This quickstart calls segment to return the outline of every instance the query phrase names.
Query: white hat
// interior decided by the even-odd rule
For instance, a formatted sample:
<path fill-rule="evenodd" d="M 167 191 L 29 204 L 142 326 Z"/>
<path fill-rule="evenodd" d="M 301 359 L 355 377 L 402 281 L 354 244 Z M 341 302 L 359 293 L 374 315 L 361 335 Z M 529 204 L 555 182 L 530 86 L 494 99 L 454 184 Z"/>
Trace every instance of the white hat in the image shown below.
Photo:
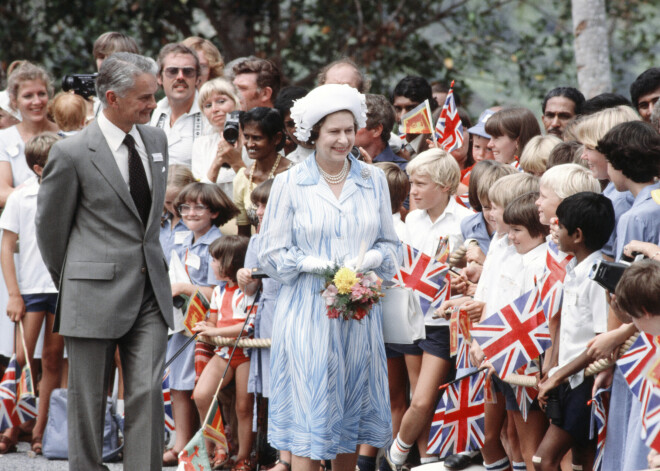
<path fill-rule="evenodd" d="M 313 89 L 304 97 L 295 101 L 290 111 L 291 118 L 295 121 L 296 128 L 295 135 L 302 142 L 308 142 L 312 127 L 327 115 L 338 111 L 347 110 L 353 114 L 359 128 L 366 127 L 367 109 L 365 96 L 347 84 L 326 84 Z"/>
<path fill-rule="evenodd" d="M 18 120 L 22 122 L 22 117 L 19 111 L 13 109 L 10 104 L 10 98 L 7 90 L 2 90 L 4 91 L 0 91 L 0 108 L 5 111 Z"/>

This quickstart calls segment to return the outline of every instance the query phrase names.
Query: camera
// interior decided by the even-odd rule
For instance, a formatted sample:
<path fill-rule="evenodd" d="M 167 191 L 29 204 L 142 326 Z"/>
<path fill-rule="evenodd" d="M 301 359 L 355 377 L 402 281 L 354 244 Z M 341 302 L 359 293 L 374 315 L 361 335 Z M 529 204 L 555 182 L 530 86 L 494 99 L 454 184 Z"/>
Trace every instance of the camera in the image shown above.
<path fill-rule="evenodd" d="M 233 111 L 227 115 L 223 131 L 223 136 L 226 141 L 231 144 L 235 144 L 237 142 L 239 135 L 239 127 L 240 129 L 239 120 L 242 111 Z"/>
<path fill-rule="evenodd" d="M 66 92 L 72 90 L 77 94 L 86 98 L 93 96 L 96 96 L 95 82 L 98 75 L 96 72 L 92 74 L 77 74 L 65 75 L 62 80 L 62 90 Z"/>
<path fill-rule="evenodd" d="M 251 278 L 256 279 L 260 279 L 269 278 L 269 276 L 259 268 L 252 268 Z"/>
<path fill-rule="evenodd" d="M 612 262 L 604 260 L 600 260 L 592 266 L 588 277 L 610 292 L 614 293 L 617 285 L 623 273 L 629 264 L 624 263 Z"/>

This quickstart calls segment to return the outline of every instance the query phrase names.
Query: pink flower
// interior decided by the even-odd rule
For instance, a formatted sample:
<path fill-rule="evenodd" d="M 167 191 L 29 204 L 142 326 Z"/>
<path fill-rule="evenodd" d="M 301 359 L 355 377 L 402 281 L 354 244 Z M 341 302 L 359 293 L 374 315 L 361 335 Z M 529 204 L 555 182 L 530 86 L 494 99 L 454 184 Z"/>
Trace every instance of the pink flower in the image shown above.
<path fill-rule="evenodd" d="M 340 313 L 337 309 L 333 308 L 329 308 L 327 312 L 328 317 L 332 319 L 337 318 L 339 317 Z"/>
<path fill-rule="evenodd" d="M 363 275 L 362 283 L 361 284 L 368 288 L 381 285 L 380 284 L 380 280 L 378 276 L 372 271 L 368 272 Z"/>
<path fill-rule="evenodd" d="M 355 284 L 351 289 L 351 294 L 350 296 L 352 301 L 356 301 L 361 300 L 363 296 L 368 295 L 370 294 L 370 290 L 366 287 L 361 284 Z"/>
<path fill-rule="evenodd" d="M 338 292 L 337 288 L 334 284 L 330 284 L 322 294 L 322 296 L 325 300 L 326 304 L 327 307 L 331 306 L 335 303 Z"/>

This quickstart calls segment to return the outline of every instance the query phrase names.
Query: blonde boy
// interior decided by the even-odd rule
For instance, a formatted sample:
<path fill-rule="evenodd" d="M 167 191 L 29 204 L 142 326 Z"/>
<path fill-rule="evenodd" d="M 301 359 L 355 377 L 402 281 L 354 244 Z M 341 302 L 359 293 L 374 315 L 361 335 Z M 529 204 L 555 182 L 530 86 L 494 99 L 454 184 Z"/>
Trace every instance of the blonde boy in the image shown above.
<path fill-rule="evenodd" d="M 453 197 L 460 182 L 460 170 L 456 161 L 450 154 L 440 149 L 430 149 L 420 154 L 408 164 L 406 169 L 411 183 L 410 198 L 411 204 L 417 208 L 407 215 L 405 224 L 406 228 L 404 242 L 432 257 L 436 255 L 440 237 L 449 237 L 450 251 L 463 242 L 460 225 L 462 220 L 471 215 L 472 211 L 459 205 Z M 404 463 L 411 447 L 422 436 L 427 437 L 438 395 L 438 388 L 448 377 L 453 366 L 449 353 L 449 334 L 448 321 L 443 318 L 433 319 L 430 310 L 426 318 L 426 339 L 419 343 L 419 347 L 423 350 L 422 363 L 416 388 L 413 394 L 410 406 L 403 417 L 398 435 L 386 455 L 387 464 L 394 470 L 399 469 Z M 437 457 L 428 456 L 423 448 L 420 452 L 422 464 L 437 460 Z"/>

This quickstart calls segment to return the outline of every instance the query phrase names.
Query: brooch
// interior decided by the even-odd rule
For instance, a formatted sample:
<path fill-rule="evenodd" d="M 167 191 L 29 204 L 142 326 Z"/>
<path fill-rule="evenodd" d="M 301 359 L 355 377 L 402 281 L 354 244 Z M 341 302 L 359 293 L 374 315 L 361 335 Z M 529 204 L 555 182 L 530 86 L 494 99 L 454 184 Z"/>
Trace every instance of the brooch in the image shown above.
<path fill-rule="evenodd" d="M 366 168 L 362 168 L 361 172 L 360 173 L 361 177 L 366 180 L 367 179 L 369 178 L 371 174 L 370 170 Z"/>

